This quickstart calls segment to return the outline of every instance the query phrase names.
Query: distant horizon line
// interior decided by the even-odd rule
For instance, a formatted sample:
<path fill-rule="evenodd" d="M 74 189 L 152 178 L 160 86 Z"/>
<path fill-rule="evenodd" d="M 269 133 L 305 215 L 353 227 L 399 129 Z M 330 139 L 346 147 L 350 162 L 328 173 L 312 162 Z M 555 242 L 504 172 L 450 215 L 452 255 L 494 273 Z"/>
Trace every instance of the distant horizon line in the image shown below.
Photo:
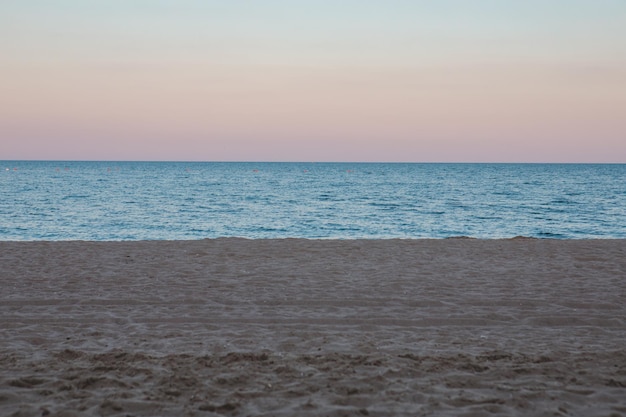
<path fill-rule="evenodd" d="M 626 164 L 626 162 L 560 162 L 544 161 L 540 162 L 500 161 L 352 161 L 348 160 L 344 161 L 324 161 L 288 160 L 281 161 L 267 160 L 164 160 L 156 159 L 154 160 L 142 159 L 42 159 L 0 159 L 0 163 L 13 162 L 94 162 L 121 163 L 135 163 L 139 162 L 152 163 L 256 163 L 262 163 L 266 164 L 275 163 L 339 164 L 499 164 L 503 165 L 510 164 L 519 164 L 534 165 L 544 164 L 563 165 L 621 165 Z"/>

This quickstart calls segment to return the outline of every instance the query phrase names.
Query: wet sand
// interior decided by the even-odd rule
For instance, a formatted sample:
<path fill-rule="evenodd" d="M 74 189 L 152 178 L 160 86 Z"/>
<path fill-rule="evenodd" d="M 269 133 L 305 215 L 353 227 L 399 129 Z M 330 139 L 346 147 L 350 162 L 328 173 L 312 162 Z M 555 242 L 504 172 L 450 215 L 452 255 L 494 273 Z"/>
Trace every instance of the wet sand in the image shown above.
<path fill-rule="evenodd" d="M 0 242 L 0 416 L 408 416 L 431 415 L 468 416 L 500 415 L 539 416 L 626 416 L 626 240 L 548 240 L 526 239 L 494 240 L 455 239 L 437 240 L 250 240 L 229 238 L 216 240 L 131 242 Z"/>

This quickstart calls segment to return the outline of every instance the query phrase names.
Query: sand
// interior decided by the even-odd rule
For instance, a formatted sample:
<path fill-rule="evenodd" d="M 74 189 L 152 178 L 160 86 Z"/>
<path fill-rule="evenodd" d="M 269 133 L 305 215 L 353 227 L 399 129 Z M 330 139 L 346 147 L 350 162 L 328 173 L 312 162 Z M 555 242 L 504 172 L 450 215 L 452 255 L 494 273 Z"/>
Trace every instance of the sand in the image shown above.
<path fill-rule="evenodd" d="M 250 240 L 232 238 L 178 242 L 0 242 L 0 416 L 418 416 L 422 415 L 455 416 L 517 415 L 522 416 L 626 416 L 626 240 L 563 241 L 528 239 L 492 240 L 457 239 L 435 240 Z"/>

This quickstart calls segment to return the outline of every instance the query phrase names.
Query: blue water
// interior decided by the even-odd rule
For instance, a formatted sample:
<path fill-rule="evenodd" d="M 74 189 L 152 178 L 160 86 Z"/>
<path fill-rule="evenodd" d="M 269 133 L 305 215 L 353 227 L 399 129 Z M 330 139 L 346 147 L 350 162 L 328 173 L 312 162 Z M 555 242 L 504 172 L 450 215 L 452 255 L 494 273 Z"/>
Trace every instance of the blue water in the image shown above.
<path fill-rule="evenodd" d="M 303 163 L 68 162 L 0 161 L 0 240 L 108 240 L 195 239 L 234 236 L 252 238 L 442 238 L 454 236 L 469 236 L 479 238 L 503 238 L 521 235 L 543 238 L 626 238 L 626 164 L 431 164 Z"/>

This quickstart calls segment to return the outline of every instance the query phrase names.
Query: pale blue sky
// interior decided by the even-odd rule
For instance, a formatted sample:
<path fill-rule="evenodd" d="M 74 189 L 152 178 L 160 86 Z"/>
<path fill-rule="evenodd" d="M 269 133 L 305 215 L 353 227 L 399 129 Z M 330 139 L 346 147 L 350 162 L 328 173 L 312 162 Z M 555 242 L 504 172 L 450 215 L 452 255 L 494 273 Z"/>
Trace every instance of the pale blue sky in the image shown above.
<path fill-rule="evenodd" d="M 352 58 L 392 58 L 399 65 L 419 64 L 420 60 L 441 58 L 449 54 L 448 59 L 468 59 L 463 52 L 472 53 L 479 59 L 508 59 L 583 60 L 591 57 L 609 63 L 626 61 L 626 2 L 622 0 L 537 0 L 513 1 L 493 0 L 383 1 L 359 0 L 329 1 L 325 0 L 257 1 L 166 1 L 160 0 L 54 1 L 4 0 L 0 5 L 1 49 L 25 60 L 47 58 L 46 50 L 69 55 L 89 54 L 89 49 L 103 58 L 139 54 L 160 54 L 163 60 L 169 59 L 168 53 L 227 56 L 242 53 L 278 55 L 277 60 L 310 56 L 347 62 Z"/>

